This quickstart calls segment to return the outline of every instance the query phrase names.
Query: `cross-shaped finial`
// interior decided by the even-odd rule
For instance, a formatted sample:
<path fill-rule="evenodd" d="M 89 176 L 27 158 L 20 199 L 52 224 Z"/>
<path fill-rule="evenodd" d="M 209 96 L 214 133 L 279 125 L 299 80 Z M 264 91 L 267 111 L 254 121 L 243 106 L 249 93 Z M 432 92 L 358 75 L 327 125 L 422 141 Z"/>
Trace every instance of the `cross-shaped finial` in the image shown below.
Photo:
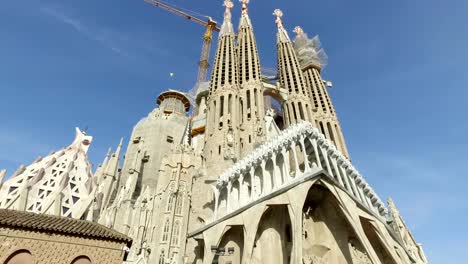
<path fill-rule="evenodd" d="M 296 36 L 300 36 L 304 34 L 304 33 L 303 29 L 299 26 L 296 26 L 293 31 L 294 32 L 298 35 Z"/>
<path fill-rule="evenodd" d="M 275 9 L 273 13 L 274 16 L 276 16 L 276 20 L 275 23 L 277 24 L 278 28 L 282 28 L 283 27 L 281 17 L 283 16 L 283 12 L 279 9 Z"/>
<path fill-rule="evenodd" d="M 248 9 L 247 4 L 251 1 L 249 0 L 240 0 L 240 1 L 242 4 L 242 14 L 245 15 L 248 13 Z"/>

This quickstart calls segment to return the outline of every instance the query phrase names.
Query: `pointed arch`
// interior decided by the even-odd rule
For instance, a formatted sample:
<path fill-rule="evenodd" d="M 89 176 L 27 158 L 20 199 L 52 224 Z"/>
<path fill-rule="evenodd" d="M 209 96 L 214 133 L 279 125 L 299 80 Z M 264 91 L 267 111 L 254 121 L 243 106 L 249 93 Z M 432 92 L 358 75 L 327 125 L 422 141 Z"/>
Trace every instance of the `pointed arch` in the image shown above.
<path fill-rule="evenodd" d="M 355 258 L 369 258 L 363 246 L 361 239 L 356 232 L 356 228 L 353 224 L 347 217 L 342 209 L 341 204 L 330 190 L 323 184 L 319 182 L 311 186 L 304 201 L 302 209 L 303 236 L 302 239 L 302 253 L 304 259 L 319 259 L 327 263 L 355 263 Z"/>
<path fill-rule="evenodd" d="M 278 187 L 284 184 L 286 180 L 287 174 L 288 176 L 287 172 L 285 162 L 283 155 L 284 154 L 279 153 L 276 157 L 276 166 L 275 171 L 277 187 Z"/>
<path fill-rule="evenodd" d="M 390 252 L 390 250 L 384 243 L 381 236 L 378 232 L 375 226 L 372 221 L 366 218 L 359 217 L 361 225 L 368 240 L 372 246 L 373 249 L 382 264 L 395 264 L 397 263 Z"/>
<path fill-rule="evenodd" d="M 282 264 L 290 263 L 291 259 L 293 240 L 291 221 L 287 205 L 272 205 L 265 211 L 261 218 L 257 228 L 252 254 L 252 260 L 248 263 L 257 264 L 269 263 Z M 271 253 L 275 251 L 275 255 Z"/>
<path fill-rule="evenodd" d="M 225 254 L 215 256 L 213 263 L 222 263 L 241 264 L 244 250 L 244 234 L 245 232 L 243 226 L 238 225 L 234 226 L 228 226 L 229 230 L 226 231 L 223 235 L 218 246 L 218 249 L 223 249 Z"/>

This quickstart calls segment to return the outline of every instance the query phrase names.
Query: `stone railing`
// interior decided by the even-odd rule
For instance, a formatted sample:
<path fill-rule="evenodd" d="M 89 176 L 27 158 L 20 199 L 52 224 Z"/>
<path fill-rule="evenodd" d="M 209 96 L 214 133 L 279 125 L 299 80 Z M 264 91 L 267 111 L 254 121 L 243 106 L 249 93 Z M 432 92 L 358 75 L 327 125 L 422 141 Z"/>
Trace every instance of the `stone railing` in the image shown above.
<path fill-rule="evenodd" d="M 221 175 L 213 189 L 215 198 L 214 219 L 218 219 L 252 203 L 272 193 L 297 182 L 311 174 L 312 170 L 323 169 L 328 173 L 329 177 L 333 180 L 363 205 L 381 217 L 386 217 L 387 209 L 375 192 L 347 159 L 315 128 L 309 122 L 303 122 L 291 126 L 283 131 L 276 137 L 266 142 Z"/>

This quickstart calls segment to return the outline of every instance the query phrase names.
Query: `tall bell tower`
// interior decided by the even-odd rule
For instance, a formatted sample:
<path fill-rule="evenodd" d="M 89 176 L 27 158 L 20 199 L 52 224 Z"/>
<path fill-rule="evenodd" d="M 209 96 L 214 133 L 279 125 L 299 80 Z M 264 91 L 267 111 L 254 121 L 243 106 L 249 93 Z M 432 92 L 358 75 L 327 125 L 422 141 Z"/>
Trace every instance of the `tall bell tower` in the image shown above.
<path fill-rule="evenodd" d="M 296 33 L 296 37 L 294 41 L 294 46 L 306 83 L 315 120 L 315 125 L 337 148 L 343 154 L 348 158 L 350 158 L 348 152 L 340 124 L 331 99 L 329 95 L 324 81 L 321 76 L 321 70 L 325 63 L 322 57 L 326 56 L 321 47 L 319 38 L 316 36 L 310 40 L 301 27 L 295 27 L 294 32 Z"/>
<path fill-rule="evenodd" d="M 211 174 L 207 177 L 216 177 L 224 170 L 235 162 L 239 157 L 239 134 L 237 129 L 239 121 L 239 110 L 238 106 L 239 98 L 239 79 L 237 57 L 235 45 L 235 34 L 231 20 L 231 10 L 234 4 L 229 0 L 225 0 L 224 3 L 225 8 L 224 19 L 219 35 L 218 43 L 214 65 L 212 73 L 207 104 L 208 106 L 204 153 L 204 158 L 207 170 Z"/>
<path fill-rule="evenodd" d="M 244 156 L 250 152 L 259 144 L 264 141 L 264 118 L 265 114 L 264 105 L 264 99 L 263 95 L 264 91 L 263 85 L 261 80 L 260 61 L 256 42 L 251 21 L 248 12 L 248 6 L 249 0 L 240 0 L 242 3 L 242 12 L 238 29 L 238 42 L 237 40 L 240 95 L 240 102 L 239 100 L 240 114 L 239 124 L 240 132 L 240 148 L 241 156 Z"/>
<path fill-rule="evenodd" d="M 283 14 L 281 10 L 277 9 L 273 13 L 276 17 L 276 23 L 278 28 L 277 37 L 277 58 L 279 82 L 282 88 L 286 89 L 288 92 L 288 99 L 283 104 L 283 108 L 285 124 L 287 126 L 300 122 L 302 120 L 308 121 L 314 124 L 314 120 L 310 103 L 308 96 L 308 91 L 303 74 L 301 70 L 299 62 L 288 34 L 283 26 L 282 19 Z"/>

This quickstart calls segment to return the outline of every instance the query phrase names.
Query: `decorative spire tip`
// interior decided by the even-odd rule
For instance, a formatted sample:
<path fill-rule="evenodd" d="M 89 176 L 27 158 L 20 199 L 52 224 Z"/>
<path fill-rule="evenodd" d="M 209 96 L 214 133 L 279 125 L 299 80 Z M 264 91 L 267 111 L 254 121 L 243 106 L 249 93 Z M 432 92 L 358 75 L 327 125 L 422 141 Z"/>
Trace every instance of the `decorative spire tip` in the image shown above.
<path fill-rule="evenodd" d="M 294 32 L 298 35 L 296 36 L 302 36 L 304 33 L 304 31 L 300 26 L 296 26 L 293 31 Z"/>
<path fill-rule="evenodd" d="M 229 20 L 231 19 L 231 9 L 232 9 L 234 5 L 231 0 L 225 0 L 224 3 L 225 9 L 226 7 L 224 17 Z"/>
<path fill-rule="evenodd" d="M 248 9 L 247 4 L 249 4 L 250 0 L 239 0 L 242 4 L 242 15 L 247 15 L 248 13 Z"/>
<path fill-rule="evenodd" d="M 278 28 L 283 28 L 283 26 L 281 17 L 283 16 L 283 12 L 279 9 L 275 9 L 273 13 L 274 16 L 276 16 L 276 20 L 275 23 L 277 24 Z"/>

